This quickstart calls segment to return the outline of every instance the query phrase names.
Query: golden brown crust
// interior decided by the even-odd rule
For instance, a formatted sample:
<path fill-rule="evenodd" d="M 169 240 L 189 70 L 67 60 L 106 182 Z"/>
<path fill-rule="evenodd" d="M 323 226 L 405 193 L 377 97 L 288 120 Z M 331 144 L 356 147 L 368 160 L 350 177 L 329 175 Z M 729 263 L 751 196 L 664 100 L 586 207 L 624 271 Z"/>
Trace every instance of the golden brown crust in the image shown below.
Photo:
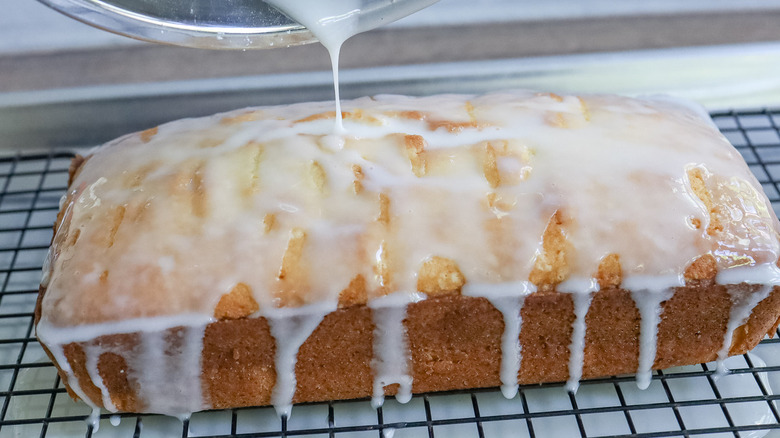
<path fill-rule="evenodd" d="M 355 194 L 360 194 L 363 190 L 363 184 L 362 182 L 365 176 L 363 170 L 361 166 L 354 163 L 351 168 L 354 176 L 353 186 L 353 190 Z"/>
<path fill-rule="evenodd" d="M 140 138 L 143 143 L 148 143 L 153 137 L 157 135 L 159 129 L 158 127 L 154 127 L 140 132 L 139 135 Z"/>
<path fill-rule="evenodd" d="M 238 283 L 229 293 L 222 296 L 215 309 L 214 317 L 219 320 L 244 318 L 259 310 L 259 306 L 255 299 L 253 298 L 251 288 L 243 283 Z"/>
<path fill-rule="evenodd" d="M 654 368 L 664 368 L 684 364 L 702 363 L 715 359 L 718 351 L 722 345 L 731 306 L 731 301 L 725 287 L 712 283 L 696 287 L 678 288 L 673 297 L 662 304 L 661 320 L 658 327 L 658 342 Z"/>
<path fill-rule="evenodd" d="M 202 381 L 206 399 L 215 408 L 223 408 L 234 406 L 266 405 L 270 403 L 270 397 L 276 378 L 274 363 L 275 351 L 275 342 L 270 332 L 270 327 L 264 318 L 221 321 L 210 324 L 206 329 L 204 340 Z"/>
<path fill-rule="evenodd" d="M 412 171 L 416 177 L 422 177 L 426 175 L 427 171 L 427 161 L 425 148 L 426 144 L 425 139 L 419 135 L 405 135 L 404 140 L 407 157 L 410 161 Z"/>
<path fill-rule="evenodd" d="M 568 376 L 569 348 L 572 337 L 572 324 L 575 318 L 573 298 L 571 294 L 566 294 L 550 292 L 537 292 L 527 297 L 521 311 L 522 326 L 520 333 L 520 341 L 522 354 L 519 381 L 524 384 L 565 380 Z"/>
<path fill-rule="evenodd" d="M 112 402 L 120 411 L 135 411 L 139 410 L 139 405 L 134 392 L 131 387 L 131 383 L 128 379 L 128 367 L 124 358 L 116 353 L 107 352 L 100 356 L 98 365 L 99 373 L 111 397 Z M 128 397 L 115 396 L 115 394 L 128 394 Z M 108 370 L 115 370 L 112 374 L 108 374 Z"/>
<path fill-rule="evenodd" d="M 486 299 L 449 294 L 409 305 L 406 323 L 411 353 L 411 369 L 414 375 L 413 392 L 427 392 L 440 390 L 440 388 L 461 388 L 495 386 L 500 384 L 499 373 L 503 324 L 502 316 Z"/>
<path fill-rule="evenodd" d="M 83 345 L 78 343 L 72 343 L 64 346 L 63 350 L 69 365 L 74 375 L 79 382 L 83 393 L 94 403 L 102 406 L 101 391 L 92 382 L 90 378 L 85 365 L 86 361 L 86 355 Z M 68 384 L 67 378 L 58 367 L 61 377 L 66 384 L 69 394 L 74 398 L 78 398 Z M 129 400 L 135 397 L 135 393 L 128 393 L 121 398 Z"/>
<path fill-rule="evenodd" d="M 692 262 L 686 269 L 684 273 L 685 280 L 713 280 L 717 274 L 717 263 L 714 257 L 710 254 L 705 254 Z"/>
<path fill-rule="evenodd" d="M 500 384 L 502 316 L 486 299 L 452 294 L 443 294 L 408 306 L 407 320 L 414 393 L 496 386 Z M 328 315 L 300 349 L 296 366 L 297 386 L 294 402 L 303 402 L 368 397 L 372 392 L 373 325 L 371 309 L 362 304 L 340 309 Z M 274 364 L 275 342 L 265 318 L 216 321 L 207 327 L 204 340 L 202 383 L 206 401 L 216 408 L 267 405 L 276 379 Z M 662 303 L 663 310 L 659 327 L 655 369 L 713 361 L 722 344 L 731 304 L 726 288 L 708 281 L 677 289 L 672 298 Z M 524 384 L 567 380 L 574 306 L 571 295 L 553 292 L 528 295 L 523 306 L 521 335 L 522 359 L 519 382 Z M 639 313 L 628 291 L 610 287 L 595 293 L 587 316 L 583 376 L 589 378 L 635 372 L 638 364 Z M 774 330 L 780 305 L 780 287 L 776 289 L 756 307 L 748 322 L 735 332 L 730 354 L 740 354 L 754 347 L 765 334 Z M 123 359 L 111 353 L 104 353 L 99 359 L 99 371 L 115 403 L 121 410 L 132 411 L 143 409 L 138 402 Z M 84 363 L 84 344 L 68 344 L 65 354 L 84 391 L 95 403 L 102 404 L 99 390 L 91 384 Z M 138 341 L 134 335 L 113 335 L 100 338 L 95 341 L 123 347 L 129 354 Z M 386 394 L 394 394 L 396 388 L 392 385 L 386 388 Z"/>
<path fill-rule="evenodd" d="M 585 378 L 636 372 L 638 366 L 640 322 L 640 315 L 629 291 L 615 288 L 606 288 L 594 294 L 589 311 L 586 317 L 586 331 L 584 355 L 583 375 Z"/>
<path fill-rule="evenodd" d="M 241 113 L 231 116 L 223 117 L 219 122 L 224 125 L 229 125 L 238 124 L 251 121 L 256 120 L 261 117 L 261 112 L 257 111 L 250 111 Z"/>
<path fill-rule="evenodd" d="M 601 289 L 615 288 L 619 287 L 622 281 L 622 268 L 618 254 L 609 254 L 600 261 L 595 277 L 598 282 Z"/>
<path fill-rule="evenodd" d="M 294 307 L 302 304 L 300 290 L 308 288 L 305 266 L 302 266 L 301 256 L 306 238 L 306 234 L 301 228 L 295 228 L 291 230 L 287 248 L 282 259 L 282 265 L 278 274 L 279 285 L 279 289 L 275 292 L 275 296 L 281 306 L 285 307 L 289 306 Z"/>
<path fill-rule="evenodd" d="M 365 305 L 368 299 L 365 278 L 361 275 L 356 275 L 350 282 L 348 286 L 339 294 L 338 307 L 343 308 L 358 305 Z"/>
<path fill-rule="evenodd" d="M 459 293 L 466 280 L 457 265 L 453 260 L 437 256 L 433 256 L 423 263 L 418 273 L 417 290 L 431 296 L 452 293 Z"/>
<path fill-rule="evenodd" d="M 709 214 L 709 224 L 706 231 L 711 235 L 723 231 L 723 225 L 720 219 L 722 206 L 716 204 L 710 191 L 707 187 L 704 179 L 705 177 L 701 169 L 695 168 L 688 171 L 688 176 L 691 187 L 694 193 L 704 204 Z"/>
<path fill-rule="evenodd" d="M 76 154 L 72 159 L 69 166 L 68 173 L 68 186 L 70 187 L 77 176 L 79 171 L 89 158 L 89 157 L 86 158 L 79 154 Z"/>
<path fill-rule="evenodd" d="M 496 151 L 490 143 L 486 143 L 482 166 L 484 176 L 491 188 L 496 189 L 501 183 L 500 174 L 498 168 L 496 155 Z"/>
<path fill-rule="evenodd" d="M 547 290 L 566 279 L 569 273 L 569 266 L 568 259 L 571 246 L 566 240 L 564 216 L 560 210 L 556 210 L 550 219 L 543 233 L 542 240 L 542 252 L 537 257 L 534 262 L 534 266 L 529 276 L 529 280 L 541 290 Z"/>
<path fill-rule="evenodd" d="M 309 172 L 310 182 L 313 187 L 318 193 L 323 194 L 327 193 L 327 174 L 325 170 L 322 166 L 318 161 L 312 161 L 310 164 L 310 168 Z"/>
<path fill-rule="evenodd" d="M 318 400 L 347 399 L 365 397 L 371 394 L 373 381 L 371 369 L 371 359 L 373 355 L 373 334 L 374 326 L 370 309 L 365 306 L 353 306 L 348 308 L 338 310 L 326 316 L 318 327 L 299 349 L 296 367 L 297 386 L 294 402 L 302 402 Z M 328 394 L 324 399 L 322 394 Z"/>
<path fill-rule="evenodd" d="M 758 344 L 765 335 L 775 336 L 780 321 L 772 321 L 775 317 L 780 307 L 780 287 L 774 287 L 772 293 L 755 307 L 747 323 L 739 327 L 735 331 L 729 353 L 731 355 L 744 354 Z"/>

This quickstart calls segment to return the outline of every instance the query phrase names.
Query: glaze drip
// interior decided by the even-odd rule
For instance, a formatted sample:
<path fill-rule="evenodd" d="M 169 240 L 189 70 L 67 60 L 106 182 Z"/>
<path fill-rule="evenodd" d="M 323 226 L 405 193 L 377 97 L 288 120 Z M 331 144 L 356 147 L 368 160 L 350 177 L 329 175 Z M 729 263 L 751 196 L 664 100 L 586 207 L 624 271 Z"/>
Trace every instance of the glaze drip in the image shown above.
<path fill-rule="evenodd" d="M 753 309 L 764 299 L 768 297 L 773 288 L 771 285 L 760 285 L 752 287 L 757 290 L 748 290 L 744 287 L 730 285 L 726 287 L 731 299 L 732 304 L 724 338 L 723 345 L 717 355 L 717 372 L 724 375 L 727 371 L 724 362 L 729 355 L 729 351 L 732 343 L 734 332 L 736 329 L 746 323 L 751 314 Z"/>
<path fill-rule="evenodd" d="M 586 328 L 586 316 L 590 307 L 593 297 L 593 293 L 597 292 L 599 288 L 595 278 L 587 281 L 576 281 L 569 280 L 563 283 L 558 286 L 558 291 L 571 293 L 573 298 L 575 319 L 573 323 L 572 337 L 572 341 L 569 347 L 570 354 L 569 365 L 569 378 L 566 384 L 566 389 L 576 394 L 582 376 L 584 361 L 584 355 Z"/>
<path fill-rule="evenodd" d="M 425 297 L 420 294 L 409 294 L 397 293 L 373 300 L 371 305 L 375 325 L 372 368 L 374 373 L 373 395 L 371 402 L 374 409 L 382 406 L 384 402 L 384 386 L 395 384 L 399 385 L 395 398 L 401 403 L 405 403 L 412 399 L 412 376 L 410 370 L 409 349 L 406 331 L 403 322 L 406 317 L 406 310 L 409 303 L 421 300 Z"/>
<path fill-rule="evenodd" d="M 638 368 L 636 374 L 637 386 L 641 389 L 645 389 L 649 387 L 652 379 L 652 372 L 656 354 L 658 328 L 662 311 L 661 303 L 671 298 L 673 294 L 673 290 L 668 288 L 662 289 L 646 289 L 632 290 L 631 293 L 639 311 L 640 317 L 640 330 Z"/>
<path fill-rule="evenodd" d="M 285 416 L 289 418 L 292 408 L 292 403 L 296 388 L 295 368 L 299 349 L 317 327 L 326 315 L 336 308 L 317 305 L 291 311 L 287 309 L 276 309 L 265 317 L 269 322 L 272 334 L 276 340 L 276 382 L 272 394 L 271 401 L 279 416 Z"/>
<path fill-rule="evenodd" d="M 526 296 L 536 290 L 533 284 L 525 282 L 506 284 L 499 288 L 492 285 L 469 285 L 462 291 L 465 296 L 486 297 L 494 307 L 501 312 L 504 323 L 504 329 L 501 340 L 501 366 L 500 370 L 501 390 L 505 398 L 510 399 L 516 396 L 519 388 L 518 379 L 522 358 L 521 346 L 519 338 L 522 325 L 521 312 Z"/>
<path fill-rule="evenodd" d="M 85 365 L 92 384 L 96 386 L 100 391 L 103 405 L 109 412 L 114 412 L 118 411 L 111 398 L 108 389 L 105 385 L 103 380 L 99 373 L 98 366 L 98 362 L 102 351 L 99 347 L 91 346 L 85 349 L 86 362 Z"/>

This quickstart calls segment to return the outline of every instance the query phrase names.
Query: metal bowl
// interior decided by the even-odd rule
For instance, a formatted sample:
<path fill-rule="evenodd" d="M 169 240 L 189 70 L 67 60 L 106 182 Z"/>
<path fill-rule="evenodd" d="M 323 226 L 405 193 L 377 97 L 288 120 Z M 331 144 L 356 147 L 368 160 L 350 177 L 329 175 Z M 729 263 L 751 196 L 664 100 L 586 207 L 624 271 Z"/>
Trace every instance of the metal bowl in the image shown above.
<path fill-rule="evenodd" d="M 57 11 L 90 25 L 118 34 L 146 41 L 182 46 L 215 49 L 258 49 L 298 45 L 318 41 L 308 30 L 262 0 L 38 0 Z"/>
<path fill-rule="evenodd" d="M 38 0 L 64 14 L 90 25 L 118 34 L 142 40 L 173 45 L 213 49 L 258 49 L 293 46 L 318 41 L 309 30 L 263 0 Z M 436 2 L 438 0 L 359 0 L 358 33 L 367 30 L 379 24 L 387 24 Z M 338 8 L 351 8 L 351 2 L 334 4 Z"/>

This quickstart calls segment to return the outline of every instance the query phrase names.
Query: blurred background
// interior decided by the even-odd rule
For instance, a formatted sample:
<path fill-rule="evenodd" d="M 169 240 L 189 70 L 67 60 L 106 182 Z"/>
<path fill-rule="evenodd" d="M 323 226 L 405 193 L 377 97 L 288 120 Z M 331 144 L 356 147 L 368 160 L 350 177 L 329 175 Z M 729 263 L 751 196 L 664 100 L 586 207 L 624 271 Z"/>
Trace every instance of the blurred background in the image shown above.
<path fill-rule="evenodd" d="M 546 2 L 523 0 L 443 0 L 438 4 L 383 28 L 356 37 L 346 43 L 341 64 L 345 69 L 392 65 L 404 65 L 583 53 L 780 41 L 780 0 L 561 0 Z M 316 44 L 286 49 L 265 50 L 246 53 L 239 51 L 209 51 L 162 46 L 133 40 L 95 29 L 64 16 L 32 0 L 0 0 L 4 7 L 0 19 L 0 92 L 97 85 L 179 80 L 327 70 L 329 66 L 326 50 Z"/>

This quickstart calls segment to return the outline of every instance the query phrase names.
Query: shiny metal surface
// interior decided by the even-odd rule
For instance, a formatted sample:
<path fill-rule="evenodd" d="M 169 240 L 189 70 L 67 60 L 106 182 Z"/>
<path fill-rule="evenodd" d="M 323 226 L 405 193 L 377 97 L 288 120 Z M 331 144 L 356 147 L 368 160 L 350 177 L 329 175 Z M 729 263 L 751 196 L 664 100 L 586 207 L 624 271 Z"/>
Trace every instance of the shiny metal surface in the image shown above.
<path fill-rule="evenodd" d="M 218 1 L 202 0 L 38 0 L 64 14 L 90 25 L 118 34 L 147 41 L 184 46 L 217 49 L 240 49 L 284 47 L 317 41 L 308 30 L 261 0 L 222 0 Z"/>
<path fill-rule="evenodd" d="M 118 34 L 142 40 L 173 45 L 212 49 L 261 49 L 292 46 L 318 41 L 307 29 L 262 0 L 38 0 L 42 3 L 66 15 L 90 25 Z M 360 5 L 360 16 L 381 16 L 385 24 L 400 19 L 404 15 L 397 12 L 416 0 L 361 0 Z"/>

